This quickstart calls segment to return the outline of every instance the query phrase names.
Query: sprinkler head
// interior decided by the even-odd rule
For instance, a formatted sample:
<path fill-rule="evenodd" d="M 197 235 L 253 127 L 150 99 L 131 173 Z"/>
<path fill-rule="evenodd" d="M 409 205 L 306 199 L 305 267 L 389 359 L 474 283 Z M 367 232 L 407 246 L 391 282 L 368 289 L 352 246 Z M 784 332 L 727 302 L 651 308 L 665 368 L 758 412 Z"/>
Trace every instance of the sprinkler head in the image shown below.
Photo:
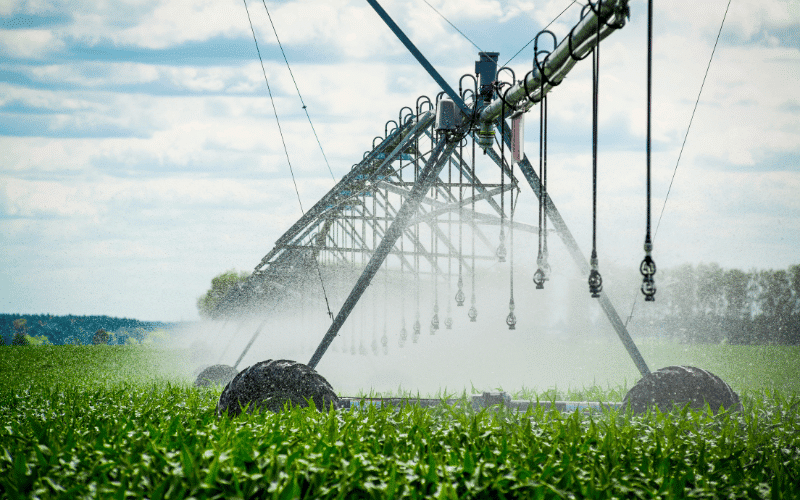
<path fill-rule="evenodd" d="M 645 301 L 654 301 L 655 299 L 656 288 L 654 278 L 655 273 L 656 275 L 656 265 L 649 252 L 648 252 L 640 265 L 640 272 L 643 276 L 643 283 L 641 287 L 641 290 L 645 296 Z"/>
<path fill-rule="evenodd" d="M 600 274 L 596 269 L 592 269 L 589 275 L 588 282 L 591 295 L 592 298 L 599 298 L 602 290 L 602 278 Z"/>
<path fill-rule="evenodd" d="M 470 308 L 468 315 L 470 319 L 471 322 L 476 322 L 477 316 L 477 311 L 474 305 Z"/>
<path fill-rule="evenodd" d="M 463 306 L 464 304 L 465 299 L 465 295 L 459 286 L 459 289 L 456 294 L 455 297 L 456 302 L 459 307 Z"/>
<path fill-rule="evenodd" d="M 502 263 L 506 261 L 506 257 L 507 253 L 504 243 L 501 241 L 500 245 L 497 250 L 496 253 L 497 259 L 498 257 L 498 262 Z"/>
<path fill-rule="evenodd" d="M 543 289 L 544 287 L 544 283 L 546 279 L 544 271 L 540 268 L 535 272 L 533 279 L 533 281 L 536 285 L 536 289 Z"/>
<path fill-rule="evenodd" d="M 517 321 L 513 312 L 514 311 L 510 312 L 506 319 L 506 322 L 509 328 L 509 330 L 515 330 L 515 328 Z"/>

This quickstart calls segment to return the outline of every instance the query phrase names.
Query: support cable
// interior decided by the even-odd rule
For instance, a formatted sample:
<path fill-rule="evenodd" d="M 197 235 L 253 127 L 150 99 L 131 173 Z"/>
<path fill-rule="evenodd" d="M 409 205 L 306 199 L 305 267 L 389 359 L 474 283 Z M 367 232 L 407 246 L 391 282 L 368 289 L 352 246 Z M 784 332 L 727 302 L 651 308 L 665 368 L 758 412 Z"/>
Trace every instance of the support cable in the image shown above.
<path fill-rule="evenodd" d="M 256 36 L 247 4 L 247 0 L 243 0 L 247 15 L 260 63 L 267 87 L 274 113 L 279 132 L 287 161 L 301 211 L 302 215 L 305 215 L 300 196 L 298 187 L 289 156 L 287 147 L 280 123 L 272 92 L 269 84 L 262 57 L 258 45 Z M 334 318 L 333 314 L 331 310 L 318 262 L 314 254 L 314 259 L 326 303 L 328 316 L 332 319 Z"/>
<path fill-rule="evenodd" d="M 577 3 L 577 0 L 574 0 L 565 8 L 552 20 L 540 31 L 546 30 L 566 12 L 573 4 Z M 537 38 L 535 37 L 528 42 L 518 51 L 505 63 L 501 67 L 507 66 L 510 62 L 514 59 L 526 48 Z"/>
<path fill-rule="evenodd" d="M 331 320 L 333 320 L 334 316 L 330 307 L 330 303 L 327 294 L 320 268 L 319 264 L 316 258 L 314 256 L 315 265 L 320 283 L 321 285 L 327 310 L 327 313 Z"/>
<path fill-rule="evenodd" d="M 480 53 L 484 51 L 478 46 L 458 28 L 441 13 L 426 0 L 422 0 L 433 10 L 444 20 L 468 41 L 476 48 L 477 48 Z"/>
<path fill-rule="evenodd" d="M 298 86 L 288 61 L 287 57 L 280 41 L 274 24 L 268 9 L 264 0 L 261 0 L 263 4 L 279 46 L 285 61 L 295 87 L 299 98 L 312 130 L 332 178 L 335 183 L 336 179 L 324 151 L 323 147 L 314 127 L 307 109 L 307 106 L 304 102 Z"/>
<path fill-rule="evenodd" d="M 660 226 L 661 220 L 663 216 L 666 205 L 677 171 L 688 136 L 699 102 L 709 71 L 719 40 L 730 5 L 731 0 L 729 0 L 717 35 L 701 85 L 684 138 L 669 187 L 664 202 L 654 234 L 653 239 L 654 240 Z"/>
<path fill-rule="evenodd" d="M 721 34 L 731 2 L 731 0 L 729 0 L 713 47 L 698 94 L 689 122 L 673 173 L 657 224 L 651 241 L 654 242 L 657 234 L 676 175 L 688 136 L 699 102 L 710 68 Z M 630 313 L 626 319 L 625 324 L 626 328 L 633 316 L 635 308 L 636 301 L 634 297 Z"/>
<path fill-rule="evenodd" d="M 243 0 L 246 10 L 248 19 L 260 62 L 275 116 L 285 154 L 295 189 L 299 205 L 302 213 L 305 214 L 300 197 L 298 188 L 289 157 L 288 151 L 278 116 L 273 97 L 266 73 L 265 68 L 256 37 L 254 29 L 247 5 L 246 0 Z"/>

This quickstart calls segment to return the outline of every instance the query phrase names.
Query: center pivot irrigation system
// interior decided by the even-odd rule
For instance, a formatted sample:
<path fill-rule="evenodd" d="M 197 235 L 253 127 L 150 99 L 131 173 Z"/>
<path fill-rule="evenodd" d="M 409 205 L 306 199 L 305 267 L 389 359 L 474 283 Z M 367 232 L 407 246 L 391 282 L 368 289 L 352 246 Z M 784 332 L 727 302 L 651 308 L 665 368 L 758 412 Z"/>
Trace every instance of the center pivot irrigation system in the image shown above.
<path fill-rule="evenodd" d="M 314 370 L 372 282 L 383 283 L 384 294 L 399 297 L 401 312 L 399 346 L 410 336 L 405 324 L 406 299 L 414 311 L 410 335 L 415 343 L 422 332 L 419 307 L 421 283 L 432 292 L 434 302 L 429 331 L 452 327 L 451 304 L 468 309 L 467 317 L 474 323 L 478 317 L 475 292 L 476 260 L 510 261 L 509 330 L 516 327 L 513 279 L 515 230 L 538 235 L 537 269 L 532 280 L 541 289 L 551 277 L 547 241 L 549 232 L 559 236 L 601 307 L 643 378 L 630 390 L 623 403 L 640 412 L 655 404 L 665 410 L 677 402 L 699 407 L 707 403 L 715 410 L 739 405 L 738 397 L 719 377 L 694 367 L 670 367 L 651 372 L 604 290 L 595 247 L 588 262 L 547 191 L 547 94 L 559 85 L 576 63 L 590 56 L 593 66 L 593 223 L 596 210 L 597 128 L 597 89 L 601 41 L 624 26 L 629 15 L 628 0 L 590 1 L 582 10 L 580 20 L 560 42 L 551 31 L 542 31 L 535 37 L 533 67 L 519 81 L 511 67 L 498 68 L 498 52 L 480 52 L 474 73 L 460 77 L 457 91 L 451 87 L 375 0 L 366 1 L 443 90 L 433 99 L 421 95 L 413 107 L 403 107 L 357 164 L 280 238 L 247 280 L 232 289 L 216 306 L 216 317 L 237 318 L 256 311 L 267 316 L 313 293 L 323 296 L 332 323 L 307 364 L 284 360 L 265 360 L 238 372 L 238 366 L 268 321 L 258 327 L 234 366 L 214 365 L 200 374 L 196 383 L 227 382 L 216 411 L 235 415 L 243 407 L 280 410 L 286 401 L 304 406 L 312 399 L 319 410 L 331 404 L 347 408 L 357 405 L 360 398 L 338 398 L 328 382 Z M 650 232 L 650 87 L 648 83 L 647 163 L 647 223 L 642 291 L 648 301 L 656 294 Z M 523 151 L 523 115 L 539 104 L 540 131 L 538 173 Z M 514 221 L 516 201 L 527 183 L 538 200 L 538 226 Z M 326 289 L 344 284 L 349 291 L 337 315 L 331 312 Z M 503 394 L 485 393 L 472 402 L 480 407 L 498 402 L 524 409 L 528 403 L 511 401 Z M 649 8 L 648 82 L 651 76 L 652 1 Z M 479 180 L 476 161 L 479 155 L 493 167 Z M 555 408 L 570 409 L 594 405 L 561 402 Z M 376 404 L 404 404 L 397 399 L 372 400 Z M 384 352 L 389 348 L 385 329 L 381 341 Z M 445 295 L 446 313 L 439 308 L 440 295 Z M 540 48 L 542 36 L 552 49 Z M 373 335 L 372 352 L 380 351 Z M 420 399 L 416 404 L 434 404 Z"/>

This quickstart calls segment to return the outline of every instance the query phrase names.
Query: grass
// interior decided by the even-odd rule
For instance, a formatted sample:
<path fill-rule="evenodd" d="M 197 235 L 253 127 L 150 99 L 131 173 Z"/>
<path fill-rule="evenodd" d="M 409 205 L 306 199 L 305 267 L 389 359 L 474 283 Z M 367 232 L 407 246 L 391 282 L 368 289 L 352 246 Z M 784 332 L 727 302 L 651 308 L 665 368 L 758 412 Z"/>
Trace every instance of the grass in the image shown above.
<path fill-rule="evenodd" d="M 10 388 L 27 387 L 33 384 L 48 385 L 63 384 L 96 387 L 125 383 L 179 382 L 187 380 L 187 370 L 180 368 L 186 364 L 179 362 L 186 354 L 156 347 L 134 346 L 81 346 L 66 345 L 62 346 L 34 346 L 22 347 L 0 346 L 0 387 Z"/>
<path fill-rule="evenodd" d="M 279 415 L 269 413 L 217 419 L 213 412 L 221 388 L 202 390 L 189 386 L 180 371 L 156 372 L 170 354 L 150 348 L 58 347 L 0 348 L 0 489 L 7 498 L 549 498 L 799 498 L 796 489 L 800 475 L 800 394 L 773 388 L 772 380 L 746 393 L 744 412 L 713 414 L 688 410 L 673 414 L 652 413 L 640 418 L 612 411 L 590 415 L 537 410 L 522 414 L 501 410 L 377 408 L 351 412 L 322 412 L 297 407 Z M 523 389 L 514 395 L 554 399 L 583 399 L 620 400 L 618 388 L 587 388 L 571 394 Z"/>
<path fill-rule="evenodd" d="M 768 388 L 787 393 L 800 393 L 800 346 L 777 346 L 773 345 L 755 346 L 730 345 L 686 344 L 657 343 L 653 344 L 641 343 L 640 348 L 651 369 L 671 365 L 682 364 L 702 367 L 719 376 L 738 391 L 744 393 L 752 391 L 758 392 Z"/>

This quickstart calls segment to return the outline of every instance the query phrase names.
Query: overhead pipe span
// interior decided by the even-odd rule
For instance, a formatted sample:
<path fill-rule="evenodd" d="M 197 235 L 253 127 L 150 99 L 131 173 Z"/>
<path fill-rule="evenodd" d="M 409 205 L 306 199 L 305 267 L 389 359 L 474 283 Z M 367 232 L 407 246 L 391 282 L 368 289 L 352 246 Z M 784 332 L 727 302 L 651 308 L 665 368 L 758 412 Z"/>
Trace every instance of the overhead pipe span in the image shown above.
<path fill-rule="evenodd" d="M 364 174 L 364 169 L 379 159 L 378 155 L 383 152 L 386 156 L 378 167 L 369 169 L 378 171 L 395 159 L 400 153 L 404 145 L 433 122 L 435 115 L 432 111 L 428 111 L 402 125 L 375 147 L 325 195 L 276 241 L 275 246 L 259 263 L 255 268 L 255 272 L 260 271 L 271 262 L 274 256 L 288 244 L 296 240 L 298 235 L 305 229 L 304 236 L 313 228 L 309 226 L 319 222 L 326 212 L 333 210 L 341 204 L 346 202 L 353 195 L 342 195 L 343 191 L 352 191 L 351 187 L 356 184 L 357 177 Z M 369 181 L 374 177 L 373 173 L 369 174 Z"/>
<path fill-rule="evenodd" d="M 518 110 L 520 106 L 526 111 L 535 103 L 540 101 L 554 86 L 559 84 L 578 61 L 589 54 L 597 44 L 597 34 L 599 29 L 601 41 L 613 32 L 623 27 L 629 14 L 628 0 L 610 0 L 594 3 L 599 12 L 599 17 L 591 8 L 583 18 L 546 58 L 541 65 L 541 73 L 536 67 L 505 93 L 506 113 L 510 114 Z M 496 98 L 482 109 L 480 115 L 480 122 L 494 124 L 503 112 L 503 99 Z M 542 76 L 544 72 L 544 83 Z"/>

